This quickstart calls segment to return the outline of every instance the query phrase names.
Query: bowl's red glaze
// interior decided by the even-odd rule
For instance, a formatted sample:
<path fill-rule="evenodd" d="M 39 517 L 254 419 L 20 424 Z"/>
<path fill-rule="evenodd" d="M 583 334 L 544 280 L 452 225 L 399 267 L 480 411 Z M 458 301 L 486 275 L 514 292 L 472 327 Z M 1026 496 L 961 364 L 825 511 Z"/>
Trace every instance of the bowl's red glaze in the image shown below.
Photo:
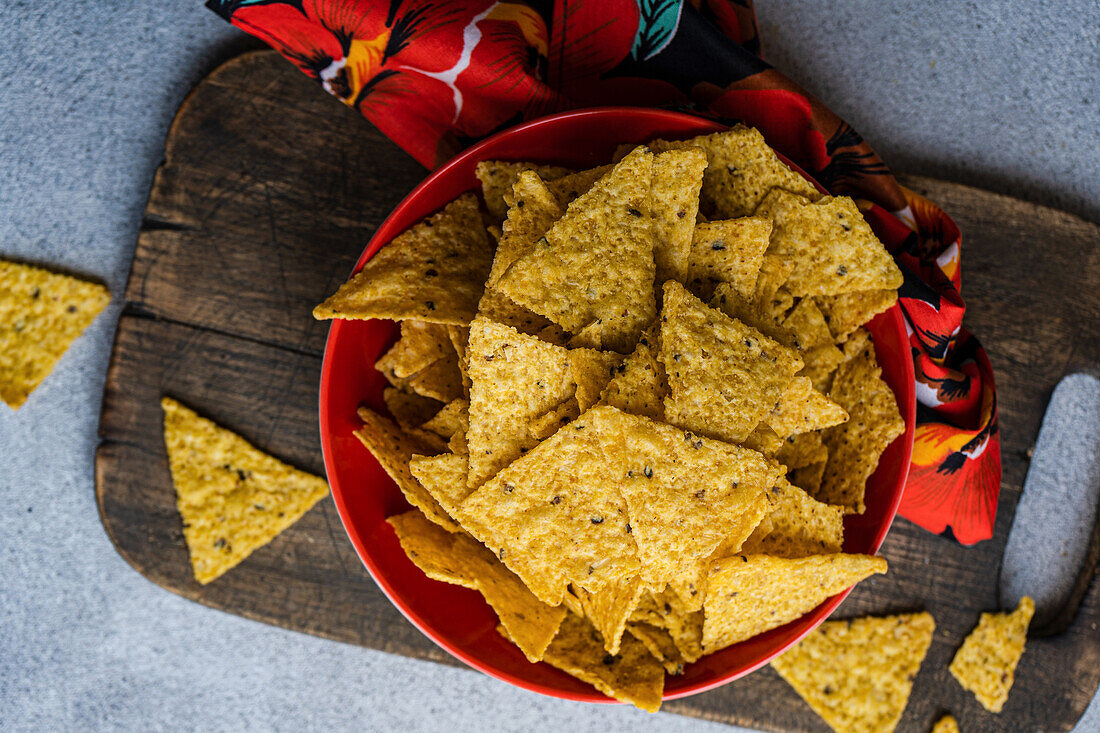
<path fill-rule="evenodd" d="M 320 388 L 320 432 L 326 470 L 342 522 L 363 563 L 386 595 L 416 627 L 453 656 L 490 675 L 532 691 L 574 700 L 608 703 L 609 699 L 578 680 L 546 664 L 532 664 L 496 631 L 497 617 L 477 592 L 429 579 L 407 559 L 385 518 L 410 509 L 398 488 L 352 433 L 360 426 L 355 412 L 360 403 L 384 411 L 381 396 L 385 381 L 372 365 L 395 338 L 397 325 L 389 321 L 336 321 L 332 323 L 325 351 Z M 724 127 L 710 120 L 667 111 L 635 108 L 604 108 L 565 113 L 523 124 L 484 140 L 433 173 L 400 203 L 378 229 L 357 264 L 356 271 L 393 237 L 466 191 L 478 188 L 474 166 L 485 159 L 521 160 L 583 168 L 606 163 L 620 143 L 642 143 L 655 138 L 683 138 L 717 131 Z M 884 378 L 896 395 L 907 429 L 886 451 L 868 485 L 865 514 L 845 518 L 845 551 L 873 554 L 878 550 L 893 520 L 908 473 L 914 432 L 915 404 L 912 361 L 900 309 L 896 305 L 869 323 Z M 847 595 L 847 591 L 832 598 L 798 620 L 699 660 L 666 682 L 664 699 L 673 699 L 714 688 L 753 671 L 787 649 L 824 620 Z"/>

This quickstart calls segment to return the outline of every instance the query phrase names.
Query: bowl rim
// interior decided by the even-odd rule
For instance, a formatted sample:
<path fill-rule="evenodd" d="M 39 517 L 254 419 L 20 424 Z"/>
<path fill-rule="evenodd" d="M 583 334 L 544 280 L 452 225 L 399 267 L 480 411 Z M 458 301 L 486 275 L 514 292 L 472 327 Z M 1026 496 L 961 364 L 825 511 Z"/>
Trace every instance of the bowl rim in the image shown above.
<path fill-rule="evenodd" d="M 319 434 L 326 474 L 341 523 L 359 558 L 375 583 L 387 598 L 413 626 L 438 646 L 463 663 L 491 677 L 529 691 L 561 699 L 609 704 L 624 704 L 592 688 L 591 693 L 575 693 L 540 684 L 493 666 L 466 652 L 432 629 L 431 625 L 396 592 L 369 550 L 367 540 L 355 527 L 335 470 L 334 447 L 326 427 L 330 422 L 330 400 L 325 399 L 330 390 L 331 375 L 330 356 L 340 339 L 343 322 L 335 318 L 330 325 L 324 349 L 319 388 Z M 651 117 L 655 120 L 705 122 L 719 129 L 729 129 L 724 123 L 693 114 L 656 108 L 620 106 L 607 106 L 566 111 L 529 120 L 498 132 L 469 147 L 429 174 L 401 200 L 379 224 L 351 271 L 352 276 L 400 231 L 382 242 L 378 235 L 389 221 L 417 201 L 422 194 L 453 169 L 488 158 L 481 152 L 492 147 L 501 139 L 528 129 L 556 123 L 563 119 L 628 114 Z M 754 663 L 735 666 L 713 678 L 662 695 L 662 700 L 674 700 L 715 689 L 757 670 L 792 647 L 829 617 L 853 590 L 853 586 L 826 600 L 797 620 L 811 619 L 807 631 Z M 900 482 L 902 487 L 886 509 L 888 518 L 874 533 L 869 553 L 877 554 L 895 519 L 910 469 L 915 425 L 915 398 L 899 406 L 906 428 L 899 440 L 903 440 Z M 889 318 L 892 328 L 905 336 L 906 330 L 900 304 L 896 303 L 879 316 Z M 779 151 L 775 151 L 780 160 L 809 181 L 823 193 L 829 193 L 822 185 Z M 903 377 L 912 383 L 915 369 L 910 359 L 903 359 Z"/>

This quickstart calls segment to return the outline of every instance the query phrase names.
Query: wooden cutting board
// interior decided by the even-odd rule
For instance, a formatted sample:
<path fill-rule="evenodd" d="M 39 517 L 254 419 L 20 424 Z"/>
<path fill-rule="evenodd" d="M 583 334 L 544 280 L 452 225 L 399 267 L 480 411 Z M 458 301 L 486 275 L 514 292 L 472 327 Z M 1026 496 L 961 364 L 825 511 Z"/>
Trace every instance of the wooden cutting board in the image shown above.
<path fill-rule="evenodd" d="M 175 118 L 147 205 L 106 383 L 96 463 L 96 492 L 103 524 L 122 556 L 157 585 L 209 606 L 291 629 L 413 657 L 458 664 L 407 622 L 374 585 L 346 537 L 330 498 L 321 503 L 293 527 L 217 581 L 203 588 L 192 579 L 163 446 L 159 397 L 171 394 L 272 454 L 317 474 L 324 472 L 318 440 L 317 391 L 326 326 L 311 319 L 311 308 L 343 282 L 374 230 L 395 204 L 423 178 L 425 170 L 356 114 L 325 94 L 272 51 L 238 56 L 214 71 L 191 92 Z M 1100 294 L 1100 229 L 1065 213 L 965 186 L 906 176 L 903 183 L 943 205 L 964 231 L 964 294 L 968 301 L 967 325 L 982 338 L 997 372 L 1005 473 L 994 539 L 967 549 L 898 518 L 882 550 L 892 566 L 889 575 L 861 583 L 837 615 L 929 610 L 938 627 L 900 729 L 926 732 L 942 712 L 953 712 L 964 730 L 1071 730 L 1100 683 L 1100 591 L 1093 582 L 1073 623 L 1062 634 L 1030 641 L 1008 703 L 1000 716 L 987 713 L 948 675 L 949 660 L 982 611 L 997 608 L 996 577 L 1045 403 L 1055 383 L 1068 372 L 1100 365 Z M 721 689 L 666 704 L 664 710 L 775 731 L 827 731 L 825 724 L 767 667 Z"/>

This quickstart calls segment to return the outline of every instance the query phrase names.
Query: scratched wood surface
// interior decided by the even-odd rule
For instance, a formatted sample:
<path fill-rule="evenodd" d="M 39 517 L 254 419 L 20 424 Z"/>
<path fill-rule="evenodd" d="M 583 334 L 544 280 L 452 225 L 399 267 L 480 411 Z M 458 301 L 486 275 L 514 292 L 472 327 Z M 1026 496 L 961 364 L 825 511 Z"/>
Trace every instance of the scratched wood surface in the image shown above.
<path fill-rule="evenodd" d="M 423 169 L 357 115 L 327 96 L 272 52 L 255 52 L 223 64 L 198 85 L 178 111 L 147 205 L 106 384 L 96 464 L 96 493 L 103 523 L 122 556 L 153 582 L 200 603 L 280 626 L 393 653 L 450 664 L 457 663 L 407 623 L 374 585 L 345 535 L 329 498 L 287 531 L 218 581 L 203 588 L 191 576 L 161 435 L 160 395 L 171 394 L 271 453 L 312 472 L 324 471 L 318 442 L 317 389 L 326 325 L 310 318 L 310 308 L 342 282 L 379 222 L 424 175 Z M 1100 683 L 1100 591 L 1092 581 L 1075 616 L 1061 634 L 1030 640 L 1010 700 L 1001 715 L 988 714 L 948 676 L 947 663 L 982 611 L 997 607 L 996 575 L 1043 411 L 1053 387 L 1065 373 L 1100 366 L 1100 246 L 1098 227 L 1062 212 L 947 182 L 906 176 L 903 183 L 937 201 L 954 217 L 964 233 L 964 284 L 968 326 L 982 338 L 997 371 L 1005 474 L 994 539 L 967 549 L 898 519 L 883 548 L 892 572 L 859 585 L 837 616 L 929 609 L 937 621 L 936 635 L 899 730 L 926 731 L 942 712 L 952 711 L 964 730 L 1070 730 Z M 721 689 L 664 705 L 667 711 L 776 731 L 829 730 L 777 675 L 766 668 Z"/>

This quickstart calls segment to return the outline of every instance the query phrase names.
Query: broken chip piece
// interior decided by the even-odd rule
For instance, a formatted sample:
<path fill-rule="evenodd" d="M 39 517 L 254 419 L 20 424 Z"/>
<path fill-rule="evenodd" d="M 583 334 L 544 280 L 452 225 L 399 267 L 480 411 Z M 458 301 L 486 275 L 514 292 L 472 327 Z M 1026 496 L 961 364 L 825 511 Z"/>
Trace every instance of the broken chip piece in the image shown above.
<path fill-rule="evenodd" d="M 1014 682 L 1015 669 L 1024 651 L 1028 628 L 1034 612 L 1034 603 L 1030 597 L 1024 596 L 1013 613 L 983 613 L 977 627 L 967 636 L 950 665 L 949 670 L 962 687 L 972 692 L 984 708 L 995 713 L 1001 712 Z"/>

